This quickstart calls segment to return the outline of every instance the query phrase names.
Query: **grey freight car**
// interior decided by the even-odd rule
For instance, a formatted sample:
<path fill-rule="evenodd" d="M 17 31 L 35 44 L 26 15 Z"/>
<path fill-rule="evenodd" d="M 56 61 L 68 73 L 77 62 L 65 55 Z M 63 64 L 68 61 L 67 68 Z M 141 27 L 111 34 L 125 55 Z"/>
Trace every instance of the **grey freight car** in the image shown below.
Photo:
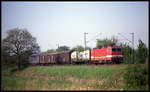
<path fill-rule="evenodd" d="M 39 64 L 40 56 L 39 54 L 31 54 L 33 55 L 29 56 L 29 62 L 31 65 L 35 65 Z"/>

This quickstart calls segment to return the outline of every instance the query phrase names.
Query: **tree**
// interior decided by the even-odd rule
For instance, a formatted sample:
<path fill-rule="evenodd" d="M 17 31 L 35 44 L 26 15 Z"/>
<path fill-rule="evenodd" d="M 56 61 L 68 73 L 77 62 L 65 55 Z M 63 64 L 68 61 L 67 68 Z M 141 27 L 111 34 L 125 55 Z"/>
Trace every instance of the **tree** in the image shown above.
<path fill-rule="evenodd" d="M 2 52 L 0 53 L 2 53 L 1 57 L 2 55 L 1 61 L 2 67 L 7 69 L 8 67 L 12 67 L 16 65 L 16 61 L 17 57 L 14 53 L 14 55 L 10 55 L 10 52 L 9 54 L 8 50 L 5 46 L 4 47 L 2 43 L 2 49 L 1 47 Z"/>
<path fill-rule="evenodd" d="M 64 51 L 68 51 L 69 49 L 69 47 L 67 46 L 61 46 L 55 50 L 59 52 Z"/>
<path fill-rule="evenodd" d="M 72 48 L 72 50 L 78 51 L 82 52 L 80 51 L 84 51 L 84 47 L 80 45 L 75 46 L 77 47 Z"/>
<path fill-rule="evenodd" d="M 116 45 L 118 41 L 114 36 L 110 39 L 104 38 L 103 40 L 97 39 L 96 48 L 104 47 L 107 46 L 112 45 Z"/>
<path fill-rule="evenodd" d="M 49 53 L 53 53 L 57 51 L 54 49 L 49 49 L 45 52 Z"/>
<path fill-rule="evenodd" d="M 122 45 L 123 49 L 123 63 L 127 63 L 127 64 L 131 63 L 131 52 L 132 48 L 128 45 L 126 44 L 124 44 Z"/>
<path fill-rule="evenodd" d="M 29 64 L 29 56 L 34 53 L 30 50 L 28 50 L 23 53 L 22 54 L 22 59 L 21 57 L 22 65 L 24 65 L 25 66 Z"/>
<path fill-rule="evenodd" d="M 2 49 L 2 53 L 1 64 L 3 65 L 7 65 L 9 60 L 8 61 L 9 57 L 9 53 L 6 51 L 5 47 L 2 46 L 1 51 Z"/>
<path fill-rule="evenodd" d="M 146 59 L 148 55 L 148 48 L 145 46 L 147 45 L 143 43 L 142 40 L 139 39 L 139 42 L 137 50 L 135 52 L 136 63 L 143 63 L 141 64 L 145 63 Z"/>
<path fill-rule="evenodd" d="M 86 47 L 86 50 L 90 50 L 92 48 L 90 47 Z"/>
<path fill-rule="evenodd" d="M 27 30 L 28 29 L 24 29 L 14 28 L 15 29 L 8 30 L 7 32 L 7 36 L 4 40 L 3 38 L 2 44 L 3 46 L 6 50 L 11 56 L 14 55 L 18 56 L 17 57 L 17 61 L 18 69 L 21 69 L 21 64 L 22 64 L 21 60 L 22 56 L 25 52 L 30 51 L 33 53 L 37 53 L 41 51 L 40 50 L 38 44 L 36 42 L 36 38 L 31 35 Z"/>

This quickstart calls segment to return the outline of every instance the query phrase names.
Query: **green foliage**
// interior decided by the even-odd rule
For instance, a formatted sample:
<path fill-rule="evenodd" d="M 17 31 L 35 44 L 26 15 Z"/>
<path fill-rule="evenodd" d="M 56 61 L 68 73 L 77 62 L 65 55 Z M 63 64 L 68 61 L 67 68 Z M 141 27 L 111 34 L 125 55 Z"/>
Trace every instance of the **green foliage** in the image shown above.
<path fill-rule="evenodd" d="M 95 66 L 86 66 L 82 65 L 84 66 L 53 66 L 49 67 L 45 66 L 29 67 L 21 71 L 17 71 L 16 73 L 21 74 L 30 75 L 30 74 L 46 76 L 54 76 L 60 78 L 65 78 L 66 76 L 66 79 L 73 78 L 77 79 L 84 78 L 99 79 L 103 79 L 107 78 L 112 75 L 114 71 L 120 70 L 121 67 L 117 66 L 110 67 L 106 68 L 108 66 L 101 67 Z M 72 86 L 76 87 L 82 87 L 83 85 L 87 88 L 88 86 L 93 87 L 94 87 L 99 84 L 92 84 L 92 82 L 89 86 L 89 83 L 81 82 L 74 82 L 63 80 L 57 80 L 41 79 L 37 77 L 35 78 L 19 76 L 15 76 L 11 71 L 17 68 L 10 68 L 12 69 L 4 70 L 2 77 L 2 89 L 5 90 L 34 90 L 32 89 L 36 90 L 49 89 L 51 90 L 58 89 L 58 88 L 62 90 L 63 89 L 71 89 Z M 98 86 L 95 88 L 99 88 L 102 86 Z M 79 90 L 78 88 L 76 89 Z M 94 71 L 96 72 L 93 72 Z"/>
<path fill-rule="evenodd" d="M 143 43 L 142 40 L 139 40 L 139 42 L 137 50 L 135 52 L 135 57 L 136 61 L 135 59 L 136 62 L 134 63 L 143 64 L 144 64 L 148 55 L 148 50 L 146 46 L 147 45 Z"/>
<path fill-rule="evenodd" d="M 1 49 L 2 50 L 1 54 L 2 52 L 1 58 L 2 56 L 1 60 L 1 64 L 3 65 L 6 65 L 9 60 L 8 61 L 9 54 L 3 46 Z"/>
<path fill-rule="evenodd" d="M 32 55 L 33 52 L 30 50 L 25 51 L 23 54 L 22 52 L 21 59 L 23 67 L 29 65 L 29 56 Z"/>
<path fill-rule="evenodd" d="M 72 50 L 79 51 L 84 51 L 84 47 L 80 45 L 77 46 L 73 48 L 72 49 Z"/>
<path fill-rule="evenodd" d="M 143 87 L 147 87 L 146 86 L 148 83 L 148 70 L 142 65 L 133 65 L 131 66 L 132 65 L 128 66 L 124 72 L 124 75 L 123 75 L 125 83 L 126 83 L 129 88 L 134 88 L 139 87 L 137 88 L 141 87 L 139 88 Z"/>
<path fill-rule="evenodd" d="M 93 78 L 93 79 L 97 78 L 95 79 L 108 78 L 106 77 L 111 76 L 114 71 L 120 70 L 121 67 L 119 66 L 114 66 L 110 67 L 104 66 L 100 67 L 96 66 L 91 66 L 83 65 L 81 66 L 53 66 L 51 67 L 47 66 L 49 67 L 45 66 L 35 67 L 30 67 L 22 71 L 22 73 L 32 73 L 36 75 L 37 74 L 48 76 L 66 77 L 84 78 L 89 78 L 87 79 Z M 33 71 L 35 72 L 30 72 Z"/>
<path fill-rule="evenodd" d="M 145 44 L 140 40 L 139 41 L 138 48 L 134 50 L 134 63 L 137 64 L 144 64 L 148 55 L 148 50 Z M 130 46 L 126 44 L 122 44 L 123 50 L 123 63 L 128 64 L 132 63 L 131 62 L 132 52 L 132 48 Z"/>
<path fill-rule="evenodd" d="M 43 80 L 42 78 L 42 80 L 39 78 L 35 78 L 27 77 L 27 78 L 25 77 L 17 76 L 11 73 L 12 74 L 6 74 L 2 75 L 1 90 L 5 91 L 8 90 L 12 90 L 10 91 L 15 90 L 49 90 L 53 89 L 54 90 L 65 89 L 71 86 L 72 84 L 71 82 L 65 81 L 49 80 L 45 80 L 47 79 Z"/>
<path fill-rule="evenodd" d="M 64 51 L 68 51 L 69 49 L 69 47 L 67 46 L 61 46 L 55 50 L 59 52 Z"/>
<path fill-rule="evenodd" d="M 2 67 L 9 68 L 7 67 L 12 67 L 16 65 L 16 61 L 17 57 L 16 55 L 10 55 L 6 48 L 5 48 L 3 45 L 1 50 L 2 50 L 1 54 L 2 52 L 1 58 L 2 56 L 1 61 L 1 63 Z"/>
<path fill-rule="evenodd" d="M 45 52 L 49 53 L 53 53 L 57 51 L 54 49 L 49 49 Z"/>
<path fill-rule="evenodd" d="M 97 39 L 96 48 L 107 46 L 112 45 L 116 45 L 118 41 L 115 37 L 113 37 L 110 39 L 104 38 L 103 40 Z"/>
<path fill-rule="evenodd" d="M 132 50 L 130 46 L 125 44 L 123 46 L 122 44 L 123 50 L 123 63 L 128 64 L 132 63 L 131 62 L 131 50 Z"/>
<path fill-rule="evenodd" d="M 90 47 L 86 47 L 86 51 L 88 48 L 90 51 L 91 48 Z"/>

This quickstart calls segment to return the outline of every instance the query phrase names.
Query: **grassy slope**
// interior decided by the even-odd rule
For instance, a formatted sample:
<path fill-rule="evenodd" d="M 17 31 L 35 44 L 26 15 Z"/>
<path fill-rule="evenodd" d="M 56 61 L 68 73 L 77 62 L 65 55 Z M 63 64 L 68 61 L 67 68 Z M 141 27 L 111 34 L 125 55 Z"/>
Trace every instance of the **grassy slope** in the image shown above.
<path fill-rule="evenodd" d="M 101 66 L 89 66 L 85 65 L 79 66 L 75 66 L 69 65 L 71 66 L 43 66 L 29 67 L 21 71 L 13 72 L 14 73 L 10 72 L 16 68 L 12 68 L 5 70 L 2 71 L 2 86 L 1 86 L 3 90 L 125 90 L 123 89 L 128 90 L 123 82 L 123 80 L 122 73 L 126 66 L 127 65 L 121 65 L 105 66 L 107 65 Z M 47 77 L 54 77 L 54 79 L 50 78 L 49 80 Z M 21 76 L 16 76 L 19 75 Z"/>

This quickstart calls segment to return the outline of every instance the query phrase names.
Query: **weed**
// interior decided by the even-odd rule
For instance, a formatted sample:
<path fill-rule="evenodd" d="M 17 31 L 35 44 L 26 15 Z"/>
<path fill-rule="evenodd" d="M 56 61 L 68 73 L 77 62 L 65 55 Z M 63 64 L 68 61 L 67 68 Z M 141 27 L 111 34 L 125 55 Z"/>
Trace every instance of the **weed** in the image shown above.
<path fill-rule="evenodd" d="M 128 66 L 124 72 L 124 75 L 123 75 L 125 83 L 127 84 L 128 88 L 133 88 L 137 89 L 138 88 L 142 88 L 148 84 L 148 72 L 144 66 L 142 65 L 133 65 L 131 66 L 132 65 Z"/>

